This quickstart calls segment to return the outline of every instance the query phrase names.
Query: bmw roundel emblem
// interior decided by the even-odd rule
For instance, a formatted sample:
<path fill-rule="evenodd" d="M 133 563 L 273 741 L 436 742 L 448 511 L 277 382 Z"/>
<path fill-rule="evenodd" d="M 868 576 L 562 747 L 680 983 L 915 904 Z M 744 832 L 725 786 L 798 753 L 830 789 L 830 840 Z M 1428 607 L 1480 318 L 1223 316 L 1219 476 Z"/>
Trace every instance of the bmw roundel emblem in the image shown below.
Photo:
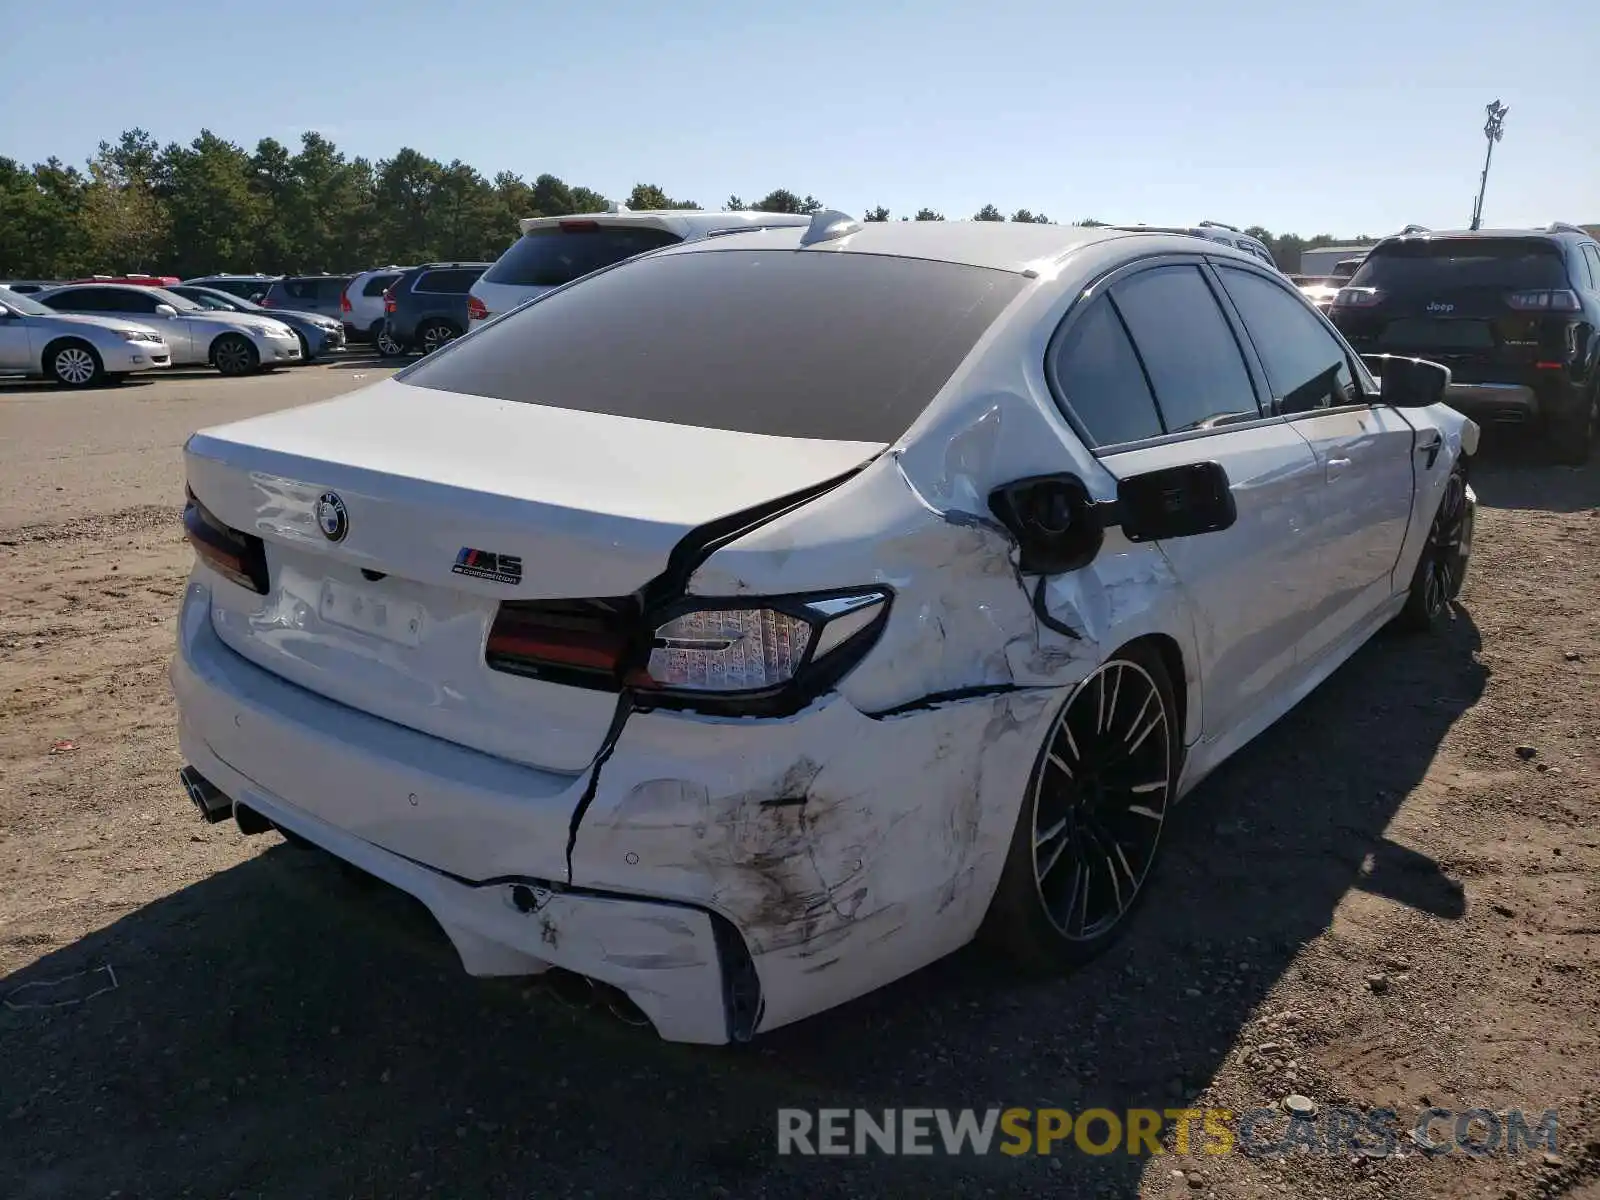
<path fill-rule="evenodd" d="M 315 518 L 322 533 L 330 542 L 341 542 L 348 532 L 348 513 L 344 502 L 337 493 L 330 491 L 320 495 L 315 508 Z"/>

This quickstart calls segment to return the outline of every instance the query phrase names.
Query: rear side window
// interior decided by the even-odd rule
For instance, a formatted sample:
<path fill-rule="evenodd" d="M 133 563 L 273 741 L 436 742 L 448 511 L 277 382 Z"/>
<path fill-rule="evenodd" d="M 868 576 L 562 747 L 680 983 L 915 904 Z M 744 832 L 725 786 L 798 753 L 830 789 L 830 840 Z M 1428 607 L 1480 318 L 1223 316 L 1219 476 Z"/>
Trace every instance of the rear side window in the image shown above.
<path fill-rule="evenodd" d="M 1438 293 L 1456 289 L 1489 288 L 1508 290 L 1568 288 L 1564 261 L 1557 245 L 1536 238 L 1474 238 L 1460 237 L 1398 242 L 1372 250 L 1350 281 L 1352 287 L 1372 287 L 1391 294 Z"/>
<path fill-rule="evenodd" d="M 627 258 L 681 241 L 676 235 L 654 227 L 603 225 L 561 226 L 535 229 L 524 235 L 506 251 L 484 276 L 485 282 L 518 286 L 560 286 L 589 273 Z"/>
<path fill-rule="evenodd" d="M 1595 290 L 1600 290 L 1600 250 L 1595 245 L 1586 243 L 1581 248 L 1584 259 L 1590 275 L 1590 289 Z"/>
<path fill-rule="evenodd" d="M 318 298 L 324 301 L 338 301 L 341 297 L 348 284 L 352 281 L 353 277 L 330 277 L 318 281 L 317 294 Z"/>
<path fill-rule="evenodd" d="M 915 420 L 1026 281 L 1015 273 L 936 261 L 861 254 L 771 250 L 712 250 L 643 259 L 625 270 L 598 274 L 509 314 L 473 333 L 469 353 L 447 352 L 420 362 L 397 377 L 412 386 L 697 427 L 800 438 L 890 443 Z"/>
<path fill-rule="evenodd" d="M 1274 414 L 1297 413 L 1354 403 L 1358 400 L 1345 351 L 1305 304 L 1282 288 L 1250 271 L 1218 266 L 1218 274 L 1238 310 L 1265 371 L 1274 399 Z"/>
<path fill-rule="evenodd" d="M 452 268 L 427 271 L 421 274 L 412 287 L 412 292 L 431 293 L 465 294 L 483 272 L 481 268 Z"/>
<path fill-rule="evenodd" d="M 1164 431 L 1156 406 L 1137 356 L 1121 320 L 1108 298 L 1101 296 L 1051 346 L 1049 365 L 1052 382 L 1094 447 L 1106 446 L 1160 436 Z"/>
<path fill-rule="evenodd" d="M 400 277 L 398 273 L 386 273 L 370 277 L 365 283 L 361 294 L 366 297 L 375 297 L 379 296 Z"/>
<path fill-rule="evenodd" d="M 1167 432 L 1174 433 L 1205 428 L 1225 418 L 1255 417 L 1260 415 L 1248 370 L 1234 334 L 1198 267 L 1183 265 L 1145 270 L 1115 285 L 1110 292 L 1147 372 Z"/>
<path fill-rule="evenodd" d="M 60 311 L 94 312 L 110 310 L 103 302 L 101 293 L 87 290 L 68 290 L 50 298 L 49 306 Z"/>

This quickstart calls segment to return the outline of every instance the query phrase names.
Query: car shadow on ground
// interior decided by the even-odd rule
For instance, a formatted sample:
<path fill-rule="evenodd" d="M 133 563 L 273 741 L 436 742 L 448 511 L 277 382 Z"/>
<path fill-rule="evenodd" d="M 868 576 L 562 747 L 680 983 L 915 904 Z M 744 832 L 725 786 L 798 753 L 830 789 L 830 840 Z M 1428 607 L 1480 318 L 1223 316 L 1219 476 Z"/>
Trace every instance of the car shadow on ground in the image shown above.
<path fill-rule="evenodd" d="M 67 387 L 46 379 L 32 379 L 20 377 L 0 377 L 0 395 L 46 393 L 69 397 L 75 395 L 88 395 L 129 391 L 144 387 L 165 377 L 165 372 L 158 374 L 143 373 L 121 380 L 84 388 Z"/>
<path fill-rule="evenodd" d="M 1600 507 L 1600 446 L 1596 448 L 1587 467 L 1552 465 L 1547 447 L 1530 430 L 1490 426 L 1483 431 L 1479 452 L 1473 464 L 1472 483 L 1482 506 L 1493 508 L 1572 512 Z"/>
<path fill-rule="evenodd" d="M 322 854 L 281 846 L 139 910 L 0 981 L 0 995 L 36 1004 L 105 986 L 102 975 L 18 993 L 16 987 L 110 964 L 118 987 L 76 1003 L 0 1011 L 1 1193 L 14 1196 L 174 1196 L 453 1195 L 863 1196 L 872 1194 L 1135 1195 L 1144 1164 L 1122 1153 L 1100 1157 L 803 1159 L 775 1154 L 778 1107 L 1175 1107 L 1193 1104 L 1262 1000 L 1353 887 L 1416 910 L 1424 923 L 1460 917 L 1464 892 L 1432 859 L 1385 836 L 1395 810 L 1423 777 L 1444 735 L 1485 686 L 1475 626 L 1463 612 L 1438 637 L 1379 636 L 1305 702 L 1206 781 L 1173 816 L 1164 862 L 1126 938 L 1102 959 L 1066 980 L 1022 982 L 974 948 L 847 1006 L 733 1049 L 673 1046 L 597 1012 L 567 1008 L 546 985 L 467 979 L 426 912 L 384 885 L 355 883 Z M 234 836 L 196 824 L 196 836 Z"/>

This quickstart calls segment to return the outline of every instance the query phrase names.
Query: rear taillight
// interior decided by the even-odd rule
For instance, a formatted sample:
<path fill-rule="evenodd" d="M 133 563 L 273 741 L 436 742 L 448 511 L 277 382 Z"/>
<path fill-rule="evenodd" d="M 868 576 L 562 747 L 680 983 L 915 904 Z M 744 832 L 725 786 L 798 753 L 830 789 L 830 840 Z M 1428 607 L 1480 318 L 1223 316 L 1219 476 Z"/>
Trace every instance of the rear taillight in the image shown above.
<path fill-rule="evenodd" d="M 468 320 L 486 320 L 490 314 L 482 300 L 475 296 L 469 296 L 467 306 Z"/>
<path fill-rule="evenodd" d="M 739 715 L 765 715 L 794 711 L 834 683 L 867 652 L 883 628 L 889 607 L 889 594 L 875 589 L 845 594 L 755 602 L 724 601 L 720 608 L 705 600 L 642 619 L 626 601 L 503 602 L 500 606 L 486 644 L 486 662 L 492 669 L 591 688 L 633 691 L 639 704 L 684 706 Z"/>
<path fill-rule="evenodd" d="M 592 232 L 597 231 L 601 228 L 597 221 L 579 219 L 577 220 L 563 220 L 558 223 L 561 230 L 567 232 Z"/>
<path fill-rule="evenodd" d="M 382 295 L 383 306 L 385 313 L 394 313 L 397 307 L 395 299 L 391 288 L 384 291 Z"/>
<path fill-rule="evenodd" d="M 349 299 L 347 291 L 341 292 L 340 304 L 341 312 L 346 313 L 350 313 L 354 310 Z"/>
<path fill-rule="evenodd" d="M 1377 306 L 1381 299 L 1381 295 L 1376 289 L 1368 287 L 1345 287 L 1340 289 L 1331 301 L 1330 308 L 1361 308 Z"/>
<path fill-rule="evenodd" d="M 1515 292 L 1507 295 L 1506 302 L 1512 309 L 1520 311 L 1558 312 L 1579 312 L 1582 304 L 1574 291 L 1563 289 L 1544 289 Z"/>
<path fill-rule="evenodd" d="M 262 595 L 270 591 L 263 539 L 231 528 L 205 509 L 190 490 L 183 514 L 183 522 L 186 536 L 198 557 L 214 570 L 243 587 Z"/>
<path fill-rule="evenodd" d="M 264 295 L 259 302 L 260 306 L 264 308 L 270 308 L 274 306 L 274 302 L 270 298 L 270 296 Z"/>

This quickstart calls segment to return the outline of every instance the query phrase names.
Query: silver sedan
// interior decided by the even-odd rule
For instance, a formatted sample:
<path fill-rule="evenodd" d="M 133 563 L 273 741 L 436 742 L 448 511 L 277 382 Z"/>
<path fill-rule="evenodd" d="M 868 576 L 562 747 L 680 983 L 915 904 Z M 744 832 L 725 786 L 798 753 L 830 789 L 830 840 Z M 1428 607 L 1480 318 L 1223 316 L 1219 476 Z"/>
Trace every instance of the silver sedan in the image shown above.
<path fill-rule="evenodd" d="M 119 318 L 61 314 L 28 297 L 0 288 L 0 373 L 49 378 L 66 387 L 82 387 L 118 379 L 128 373 L 167 367 L 171 362 L 171 351 L 161 334 L 151 327 Z"/>

